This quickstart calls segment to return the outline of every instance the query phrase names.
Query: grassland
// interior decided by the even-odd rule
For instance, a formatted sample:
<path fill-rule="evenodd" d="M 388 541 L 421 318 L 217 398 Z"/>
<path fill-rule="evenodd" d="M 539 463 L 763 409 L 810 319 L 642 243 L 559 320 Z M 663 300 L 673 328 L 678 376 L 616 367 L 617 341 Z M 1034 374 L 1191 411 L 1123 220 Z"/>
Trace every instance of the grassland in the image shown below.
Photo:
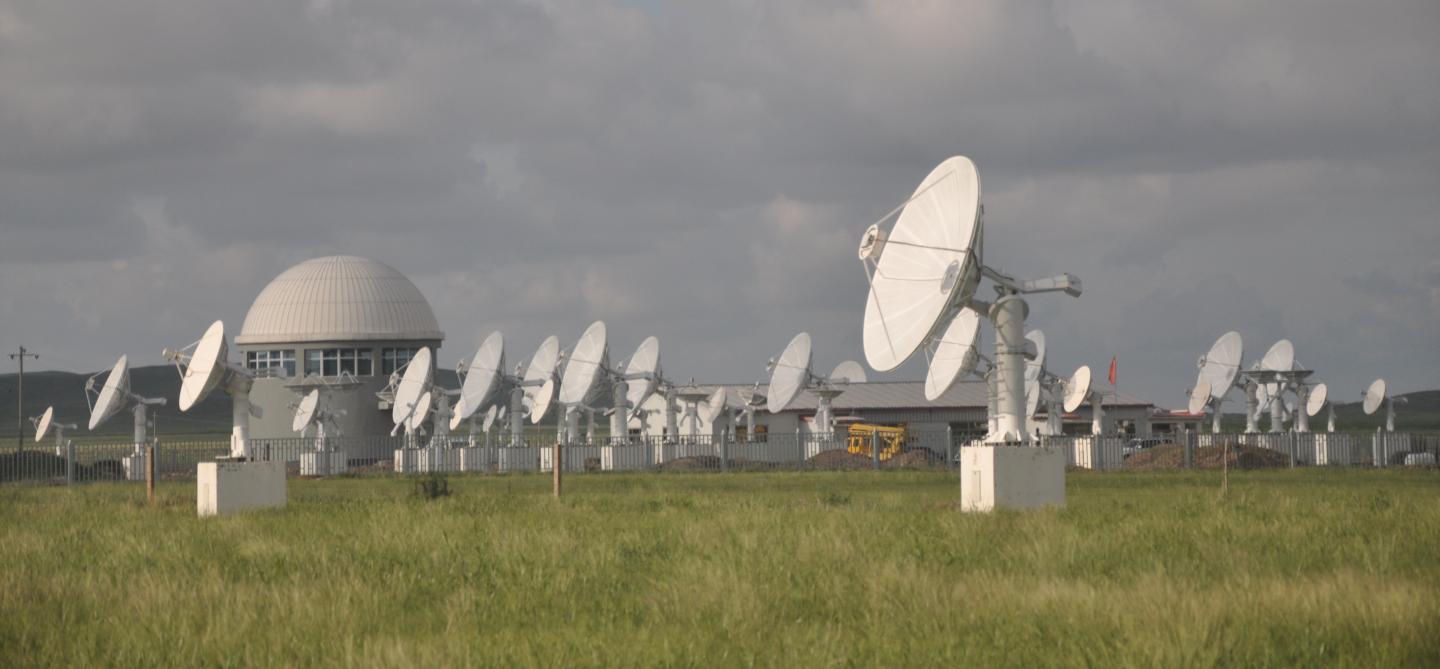
<path fill-rule="evenodd" d="M 1232 473 L 1228 496 L 1218 496 L 1218 474 L 1203 472 L 1071 474 L 1068 509 L 1026 513 L 966 514 L 954 512 L 955 478 L 936 472 L 572 476 L 566 499 L 554 501 L 542 476 L 452 478 L 453 495 L 432 502 L 413 497 L 411 482 L 390 477 L 291 482 L 288 509 L 206 520 L 194 518 L 193 484 L 163 484 L 160 508 L 144 507 L 138 485 L 104 484 L 66 488 L 8 486 L 0 495 L 0 666 L 178 666 L 247 665 L 415 666 L 475 665 L 938 666 L 1440 666 L 1440 474 L 1436 471 L 1306 470 Z"/>

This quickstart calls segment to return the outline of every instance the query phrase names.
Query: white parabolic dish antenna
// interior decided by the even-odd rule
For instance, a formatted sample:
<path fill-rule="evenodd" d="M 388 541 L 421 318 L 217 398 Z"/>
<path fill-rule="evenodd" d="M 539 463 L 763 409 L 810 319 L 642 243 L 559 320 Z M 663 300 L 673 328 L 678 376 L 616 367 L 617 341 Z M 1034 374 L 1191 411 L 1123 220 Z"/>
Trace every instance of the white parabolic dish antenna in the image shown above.
<path fill-rule="evenodd" d="M 1202 376 L 1197 382 L 1195 388 L 1191 391 L 1187 409 L 1190 414 L 1200 414 L 1204 413 L 1206 405 L 1211 397 L 1211 389 L 1209 381 Z"/>
<path fill-rule="evenodd" d="M 318 407 L 319 397 L 319 388 L 311 390 L 299 403 L 296 409 L 292 422 L 292 431 L 297 432 L 302 432 L 311 422 L 315 417 L 315 412 Z"/>
<path fill-rule="evenodd" d="M 584 332 L 574 348 L 568 360 L 562 378 L 559 397 L 561 403 L 567 405 L 580 405 L 584 403 L 594 385 L 601 368 L 607 361 L 607 336 L 605 324 L 601 321 L 595 321 Z"/>
<path fill-rule="evenodd" d="M 523 378 L 523 392 L 530 409 L 530 421 L 537 425 L 545 416 L 555 395 L 554 373 L 559 361 L 559 339 L 552 335 L 544 340 L 531 359 Z M 523 417 L 512 416 L 511 420 L 521 421 Z"/>
<path fill-rule="evenodd" d="M 1063 409 L 1067 413 L 1074 412 L 1083 404 L 1090 392 L 1092 380 L 1092 371 L 1088 365 L 1081 365 L 1066 384 Z"/>
<path fill-rule="evenodd" d="M 422 394 L 426 393 L 431 380 L 431 352 L 429 347 L 422 347 L 409 361 L 396 388 L 392 402 L 392 423 L 409 426 L 409 417 L 413 414 L 419 414 L 418 405 Z"/>
<path fill-rule="evenodd" d="M 863 329 L 863 347 L 869 366 L 882 372 L 895 369 L 918 350 L 942 324 L 954 306 L 967 304 L 981 279 L 977 234 L 980 215 L 980 180 L 974 163 L 963 156 L 954 156 L 935 167 L 906 202 L 889 234 L 883 237 L 874 225 L 861 248 L 862 259 L 869 253 L 879 255 L 868 293 Z"/>
<path fill-rule="evenodd" d="M 1364 393 L 1362 409 L 1366 415 L 1370 415 L 1380 408 L 1386 398 L 1386 381 L 1382 378 L 1374 381 Z"/>
<path fill-rule="evenodd" d="M 925 396 L 928 401 L 935 401 L 951 388 L 958 378 L 972 372 L 978 363 L 979 312 L 965 307 L 950 321 L 937 344 L 927 371 L 925 387 Z"/>
<path fill-rule="evenodd" d="M 34 438 L 34 442 L 40 442 L 48 432 L 52 424 L 54 411 L 53 406 L 49 406 L 44 412 L 36 424 L 36 428 Z"/>
<path fill-rule="evenodd" d="M 93 431 L 121 409 L 124 403 L 124 397 L 129 393 L 128 366 L 128 356 L 122 355 L 107 376 L 104 382 L 92 409 L 88 424 L 88 429 Z"/>
<path fill-rule="evenodd" d="M 224 365 L 227 355 L 227 345 L 222 321 L 217 320 L 211 324 L 197 343 L 183 372 L 182 383 L 179 395 L 179 410 L 186 411 L 206 398 L 220 382 L 224 374 Z"/>
<path fill-rule="evenodd" d="M 1261 365 L 1263 369 L 1275 371 L 1289 371 L 1293 368 L 1294 356 L 1293 344 L 1287 339 L 1281 339 L 1274 344 L 1262 358 Z"/>
<path fill-rule="evenodd" d="M 1042 393 L 1041 382 L 1044 369 L 1046 350 L 1046 338 L 1043 331 L 1035 330 L 1024 335 L 1035 347 L 1036 353 L 1034 359 L 1026 361 L 1024 377 L 1026 394 L 1026 417 L 1033 417 L 1038 408 Z"/>
<path fill-rule="evenodd" d="M 805 387 L 808 381 L 812 360 L 812 344 L 810 335 L 802 331 L 793 338 L 773 365 L 768 391 L 767 408 L 770 413 L 779 413 L 785 410 L 794 399 Z"/>
<path fill-rule="evenodd" d="M 1209 383 L 1211 396 L 1216 399 L 1222 399 L 1233 386 L 1239 372 L 1243 355 L 1243 343 L 1239 332 L 1231 331 L 1221 336 L 1212 346 L 1208 353 L 1200 361 L 1200 375 Z"/>
<path fill-rule="evenodd" d="M 414 409 L 407 418 L 407 422 L 406 427 L 411 431 L 418 431 L 427 418 L 430 411 L 433 399 L 433 394 L 429 391 L 425 391 L 416 401 Z"/>
<path fill-rule="evenodd" d="M 1326 384 L 1320 383 L 1313 387 L 1310 392 L 1305 409 L 1308 416 L 1316 416 L 1324 407 L 1328 398 L 1328 388 Z"/>
<path fill-rule="evenodd" d="M 642 403 L 654 389 L 656 376 L 659 369 L 660 356 L 659 339 L 651 335 L 641 343 L 627 364 L 624 373 L 626 378 L 631 380 L 627 386 L 626 401 L 632 412 L 639 410 Z"/>
<path fill-rule="evenodd" d="M 867 376 L 863 368 L 858 362 L 851 360 L 847 360 L 838 364 L 832 371 L 828 377 L 828 381 L 832 383 L 854 384 L 865 383 L 867 380 Z"/>
<path fill-rule="evenodd" d="M 470 363 L 452 421 L 452 429 L 461 421 L 467 420 L 477 411 L 485 407 L 490 403 L 500 384 L 504 362 L 504 343 L 502 334 L 497 331 L 487 336 Z"/>
<path fill-rule="evenodd" d="M 714 426 L 715 422 L 721 415 L 727 407 L 727 397 L 725 388 L 721 387 L 712 392 L 708 397 L 700 409 L 700 417 L 706 425 Z"/>

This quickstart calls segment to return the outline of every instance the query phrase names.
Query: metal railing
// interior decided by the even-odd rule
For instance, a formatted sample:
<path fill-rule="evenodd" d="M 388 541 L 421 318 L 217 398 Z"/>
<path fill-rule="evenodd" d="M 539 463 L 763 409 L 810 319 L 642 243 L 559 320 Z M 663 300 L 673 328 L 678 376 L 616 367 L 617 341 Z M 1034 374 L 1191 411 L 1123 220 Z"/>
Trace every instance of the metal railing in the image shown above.
<path fill-rule="evenodd" d="M 770 434 L 758 441 L 715 436 L 681 437 L 631 437 L 617 442 L 565 445 L 565 470 L 573 472 L 645 471 L 686 472 L 955 468 L 962 447 L 983 439 L 983 435 L 938 431 L 907 433 L 902 443 L 853 442 L 844 434 Z M 1071 468 L 1099 470 L 1233 467 L 1241 469 L 1312 466 L 1376 466 L 1435 465 L 1440 459 L 1440 435 L 1412 433 L 1308 433 L 1200 434 L 1172 435 L 1156 446 L 1127 437 L 1067 436 L 1041 437 L 1039 445 L 1061 450 Z M 499 445 L 460 436 L 418 444 L 399 436 L 329 438 L 321 451 L 315 438 L 252 439 L 251 450 L 257 460 L 286 462 L 290 476 L 396 472 L 459 472 L 500 473 L 549 471 L 553 463 L 554 443 L 534 438 L 518 446 Z M 96 481 L 144 481 L 147 456 L 130 444 L 86 444 L 72 444 L 57 453 L 55 447 L 0 453 L 0 482 L 77 483 Z M 227 438 L 155 443 L 155 476 L 161 480 L 192 480 L 198 464 L 230 455 Z"/>

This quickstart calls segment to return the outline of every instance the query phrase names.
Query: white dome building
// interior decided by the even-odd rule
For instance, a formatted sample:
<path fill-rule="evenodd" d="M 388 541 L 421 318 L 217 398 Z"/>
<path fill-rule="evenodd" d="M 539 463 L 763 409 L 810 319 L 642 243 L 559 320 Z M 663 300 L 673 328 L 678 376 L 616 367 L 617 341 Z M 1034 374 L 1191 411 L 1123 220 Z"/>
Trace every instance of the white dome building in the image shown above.
<path fill-rule="evenodd" d="M 251 421 L 251 437 L 257 439 L 298 437 L 291 429 L 291 404 L 311 388 L 325 384 L 325 406 L 331 410 L 344 409 L 341 430 L 344 437 L 388 434 L 391 427 L 388 410 L 374 395 L 385 387 L 391 373 L 404 366 L 422 346 L 437 350 L 444 339 L 434 313 L 421 291 L 399 271 L 378 261 L 352 256 L 331 256 L 307 260 L 281 273 L 262 290 L 250 308 L 234 341 L 244 365 L 258 375 L 250 399 L 262 409 L 264 415 Z"/>

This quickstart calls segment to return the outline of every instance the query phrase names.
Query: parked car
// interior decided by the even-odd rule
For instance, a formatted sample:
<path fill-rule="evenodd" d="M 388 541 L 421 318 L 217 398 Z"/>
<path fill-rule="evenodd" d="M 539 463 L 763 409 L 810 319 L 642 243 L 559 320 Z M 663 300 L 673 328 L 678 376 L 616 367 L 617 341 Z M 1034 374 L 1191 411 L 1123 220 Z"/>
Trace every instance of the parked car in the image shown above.
<path fill-rule="evenodd" d="M 1123 458 L 1127 458 L 1134 454 L 1155 446 L 1165 442 L 1159 438 L 1133 438 L 1122 448 Z"/>

